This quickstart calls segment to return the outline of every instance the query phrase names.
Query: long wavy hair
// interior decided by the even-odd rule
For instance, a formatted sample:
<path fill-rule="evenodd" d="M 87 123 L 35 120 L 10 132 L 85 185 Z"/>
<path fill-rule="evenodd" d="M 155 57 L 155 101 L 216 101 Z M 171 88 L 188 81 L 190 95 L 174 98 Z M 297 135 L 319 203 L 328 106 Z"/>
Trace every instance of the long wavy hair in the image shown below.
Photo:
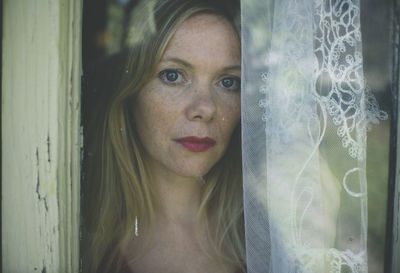
<path fill-rule="evenodd" d="M 141 2 L 132 14 L 125 44 L 128 49 L 117 62 L 117 66 L 112 67 L 114 75 L 118 70 L 118 84 L 106 92 L 112 94 L 103 100 L 103 105 L 96 109 L 96 121 L 91 123 L 92 127 L 86 139 L 87 151 L 84 163 L 85 174 L 82 189 L 82 256 L 83 272 L 119 272 L 126 266 L 121 254 L 127 245 L 135 242 L 134 230 L 136 226 L 139 230 L 149 229 L 154 222 L 158 198 L 152 182 L 151 174 L 144 160 L 142 147 L 133 122 L 132 103 L 144 86 L 154 75 L 157 65 L 161 59 L 172 36 L 183 21 L 196 14 L 202 13 L 219 15 L 230 21 L 239 34 L 238 14 L 239 8 L 237 1 L 163 0 L 156 1 L 149 0 Z M 245 266 L 243 211 L 242 190 L 240 125 L 236 127 L 231 138 L 229 146 L 221 159 L 204 177 L 200 207 L 196 221 L 206 222 L 207 235 L 212 248 L 206 253 L 209 257 L 232 265 L 243 270 Z"/>

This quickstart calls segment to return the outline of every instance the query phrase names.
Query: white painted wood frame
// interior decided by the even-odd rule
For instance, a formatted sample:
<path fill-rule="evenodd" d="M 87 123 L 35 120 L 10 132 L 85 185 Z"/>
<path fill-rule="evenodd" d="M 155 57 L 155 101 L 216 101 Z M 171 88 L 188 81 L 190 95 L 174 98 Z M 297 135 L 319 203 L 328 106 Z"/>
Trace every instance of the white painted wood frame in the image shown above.
<path fill-rule="evenodd" d="M 81 24 L 82 0 L 3 0 L 2 118 L 2 272 L 24 273 L 31 272 L 69 272 L 77 273 L 79 269 L 79 197 L 81 140 L 80 119 L 81 38 Z"/>

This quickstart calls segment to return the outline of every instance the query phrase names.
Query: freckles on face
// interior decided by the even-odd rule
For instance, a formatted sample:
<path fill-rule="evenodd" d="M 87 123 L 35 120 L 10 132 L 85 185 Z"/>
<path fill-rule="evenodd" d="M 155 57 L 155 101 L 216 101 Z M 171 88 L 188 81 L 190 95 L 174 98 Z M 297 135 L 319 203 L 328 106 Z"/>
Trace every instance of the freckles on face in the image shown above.
<path fill-rule="evenodd" d="M 224 18 L 208 14 L 202 14 L 190 17 L 179 26 L 170 41 L 154 76 L 139 93 L 133 105 L 133 112 L 136 129 L 143 147 L 152 172 L 165 175 L 174 175 L 188 177 L 202 176 L 208 172 L 223 155 L 228 145 L 232 133 L 240 118 L 240 47 L 239 40 L 235 31 L 229 22 Z"/>

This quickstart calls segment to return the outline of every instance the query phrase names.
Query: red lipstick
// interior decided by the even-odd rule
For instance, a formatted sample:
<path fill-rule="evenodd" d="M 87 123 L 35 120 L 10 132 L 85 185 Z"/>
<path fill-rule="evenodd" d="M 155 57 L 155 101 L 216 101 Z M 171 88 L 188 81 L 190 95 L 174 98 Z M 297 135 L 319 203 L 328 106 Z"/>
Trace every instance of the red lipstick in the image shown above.
<path fill-rule="evenodd" d="M 201 138 L 193 136 L 189 136 L 189 137 L 180 138 L 175 140 L 176 141 L 183 146 L 183 147 L 192 152 L 202 152 L 207 150 L 214 146 L 216 142 L 214 139 L 207 137 Z"/>

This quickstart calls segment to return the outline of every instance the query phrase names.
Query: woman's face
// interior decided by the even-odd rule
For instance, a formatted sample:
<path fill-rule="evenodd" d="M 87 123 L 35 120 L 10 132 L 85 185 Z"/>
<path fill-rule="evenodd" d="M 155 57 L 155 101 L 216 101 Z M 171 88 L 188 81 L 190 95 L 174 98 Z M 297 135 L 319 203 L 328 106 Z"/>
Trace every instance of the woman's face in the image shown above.
<path fill-rule="evenodd" d="M 134 103 L 134 119 L 139 136 L 146 153 L 146 158 L 150 163 L 151 171 L 168 177 L 172 174 L 187 177 L 198 177 L 207 173 L 211 168 L 223 155 L 228 145 L 232 132 L 239 122 L 240 116 L 240 45 L 236 32 L 230 23 L 224 18 L 209 14 L 201 14 L 189 18 L 180 25 L 170 41 L 154 76 L 141 91 Z"/>

